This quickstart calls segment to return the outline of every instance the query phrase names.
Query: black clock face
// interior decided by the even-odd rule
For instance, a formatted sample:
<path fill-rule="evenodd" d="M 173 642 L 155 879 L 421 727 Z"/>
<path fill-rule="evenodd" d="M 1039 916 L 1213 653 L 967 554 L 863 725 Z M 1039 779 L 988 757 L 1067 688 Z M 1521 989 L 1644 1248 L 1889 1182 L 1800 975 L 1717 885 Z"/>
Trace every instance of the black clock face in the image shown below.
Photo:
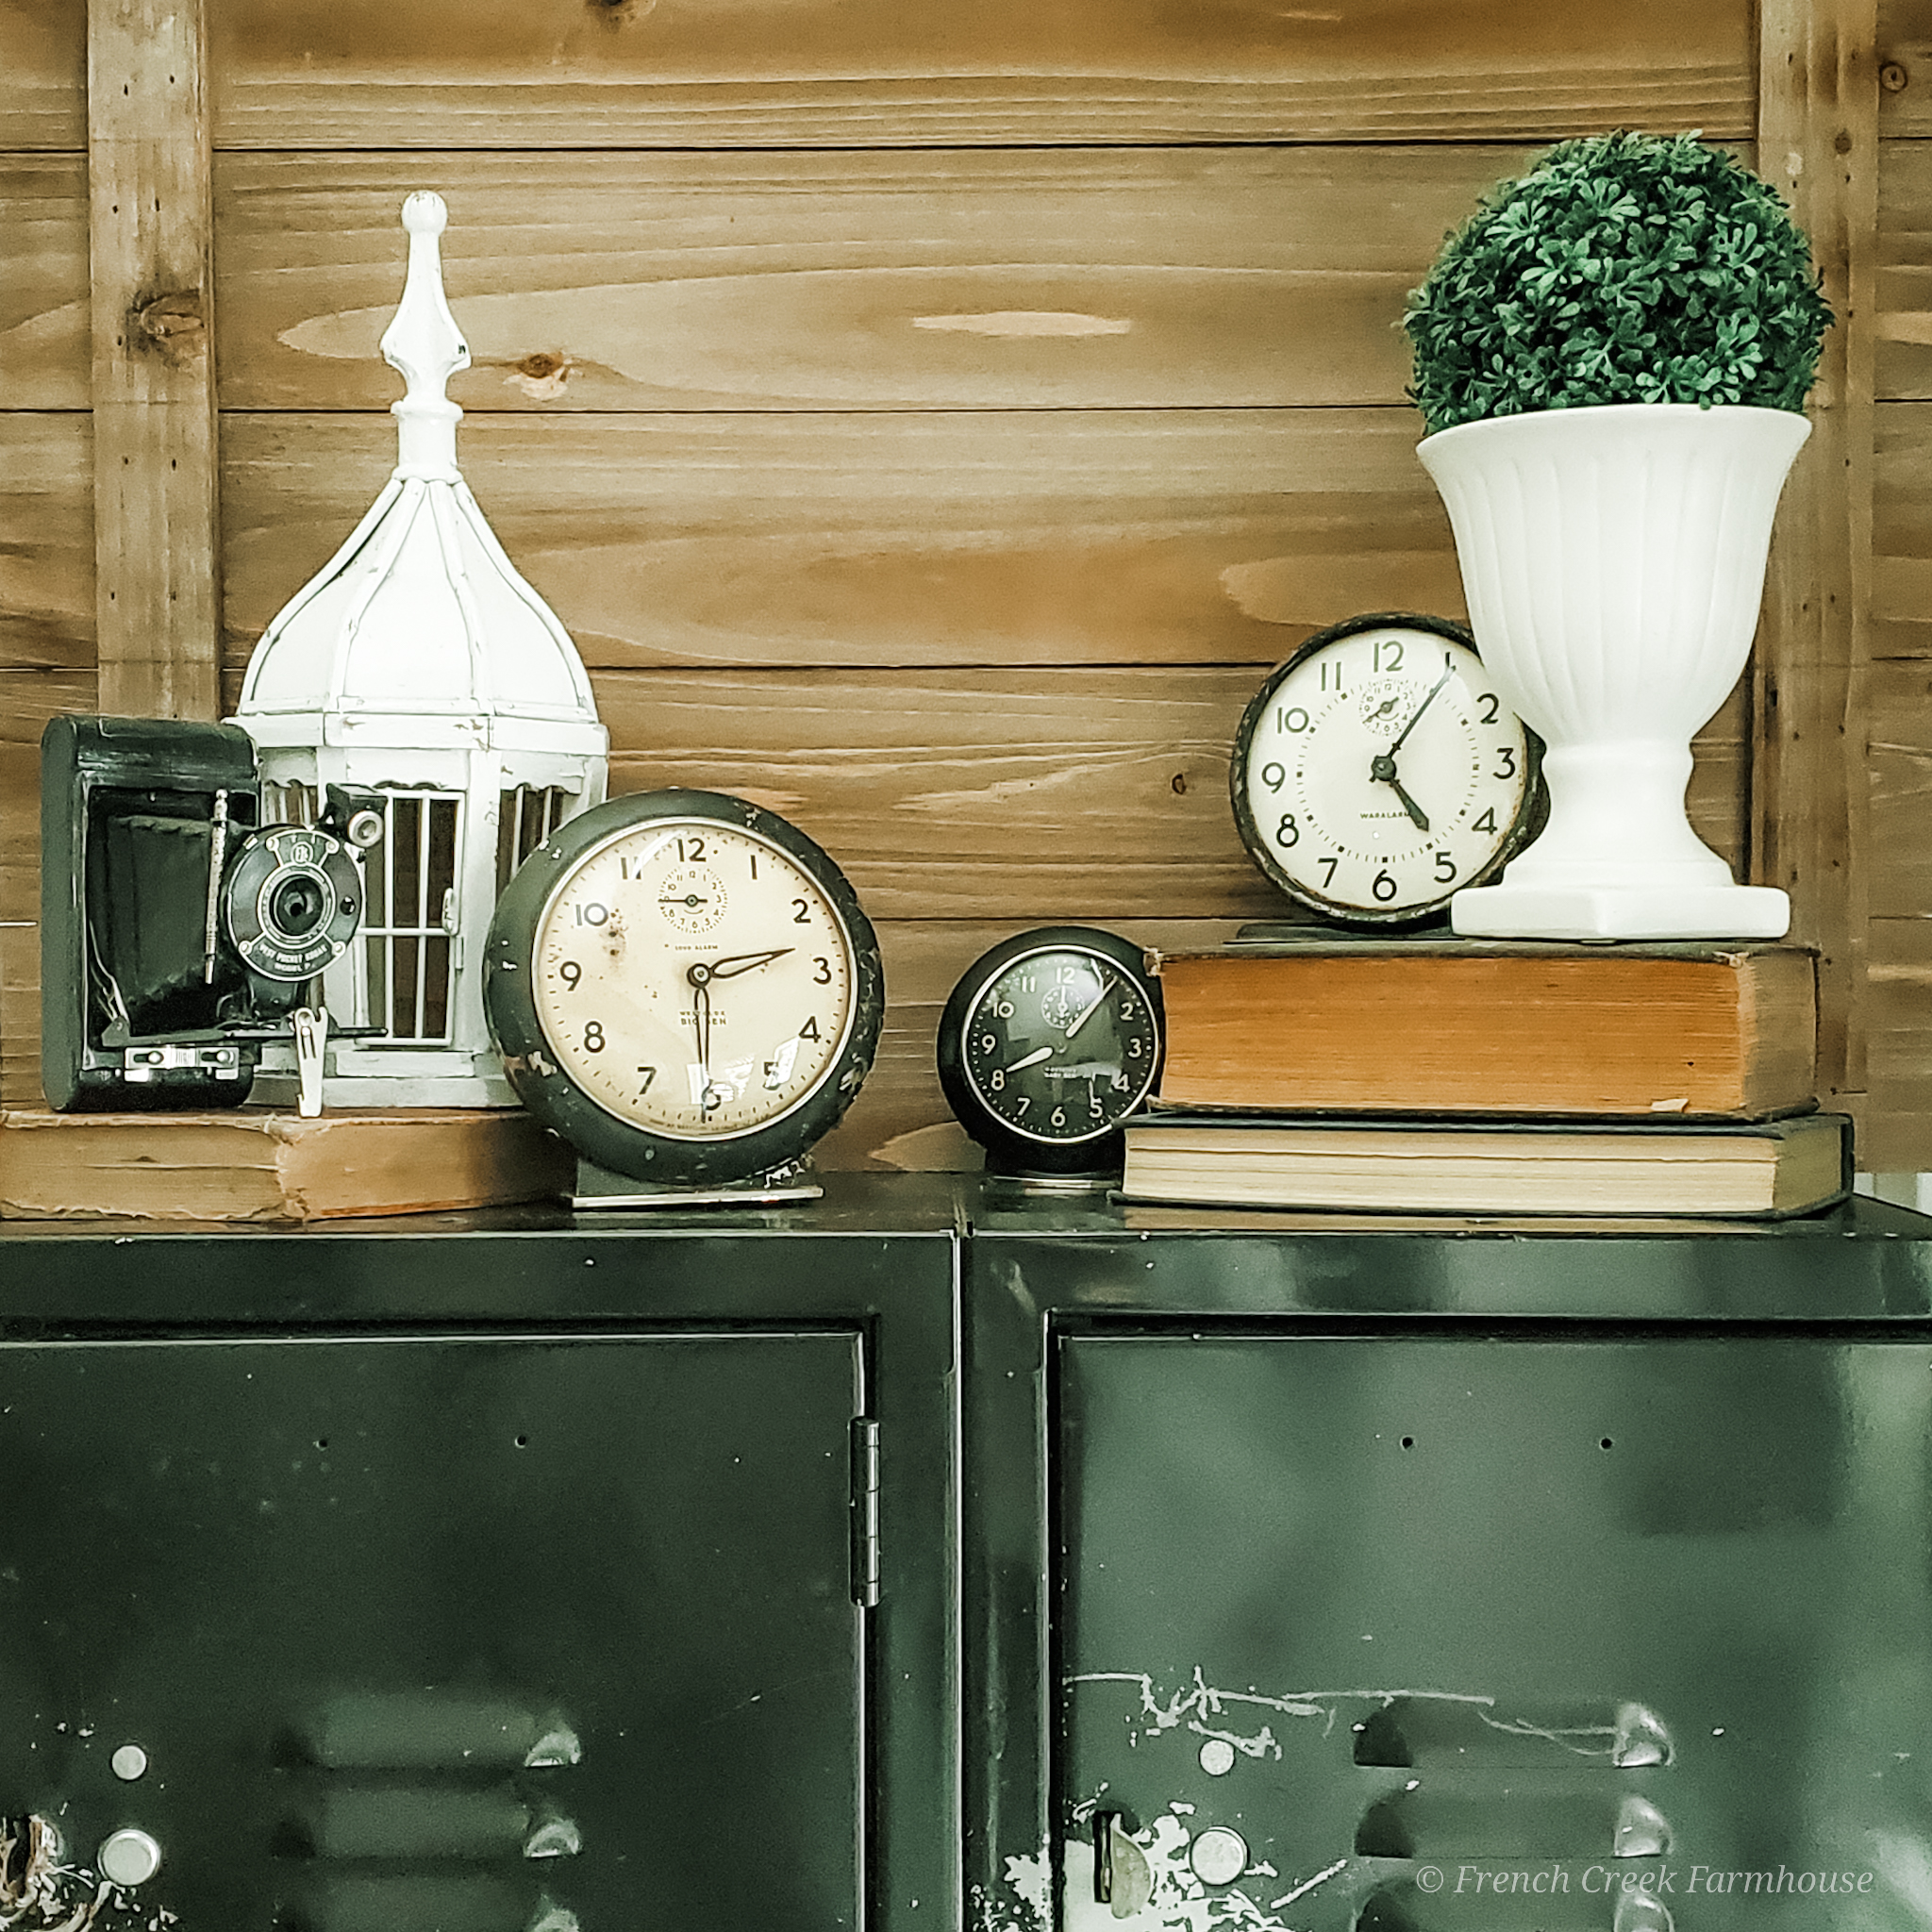
<path fill-rule="evenodd" d="M 1047 928 L 1008 941 L 976 962 L 956 988 L 941 1026 L 940 1068 L 949 1101 L 967 1130 L 1009 1164 L 1065 1171 L 1111 1165 L 1121 1122 L 1145 1101 L 1161 1061 L 1158 995 L 1145 974 L 1140 950 L 1115 936 L 1087 928 Z"/>

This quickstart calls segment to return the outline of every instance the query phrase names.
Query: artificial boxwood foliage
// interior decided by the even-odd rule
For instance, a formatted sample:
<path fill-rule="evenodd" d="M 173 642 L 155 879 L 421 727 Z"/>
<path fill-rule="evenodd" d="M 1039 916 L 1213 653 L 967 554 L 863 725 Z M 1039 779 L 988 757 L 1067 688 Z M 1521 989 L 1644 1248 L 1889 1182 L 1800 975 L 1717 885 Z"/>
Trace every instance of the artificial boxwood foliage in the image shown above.
<path fill-rule="evenodd" d="M 1693 133 L 1665 138 L 1623 132 L 1567 141 L 1547 152 L 1527 175 L 1491 191 L 1466 225 L 1449 238 L 1423 285 L 1409 294 L 1404 323 L 1415 353 L 1410 391 L 1431 432 L 1489 416 L 1622 402 L 1745 404 L 1800 411 L 1816 369 L 1823 333 L 1832 321 L 1805 237 L 1774 189 Z"/>

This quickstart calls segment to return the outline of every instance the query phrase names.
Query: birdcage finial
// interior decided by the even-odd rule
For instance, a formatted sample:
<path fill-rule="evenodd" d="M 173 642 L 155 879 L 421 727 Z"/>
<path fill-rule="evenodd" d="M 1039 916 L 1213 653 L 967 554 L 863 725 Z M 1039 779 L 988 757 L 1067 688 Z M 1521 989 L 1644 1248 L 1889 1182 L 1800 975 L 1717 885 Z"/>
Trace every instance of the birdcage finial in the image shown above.
<path fill-rule="evenodd" d="M 470 349 L 450 309 L 443 290 L 438 240 L 447 224 L 447 207 L 437 193 L 418 191 L 405 200 L 401 220 L 410 238 L 408 272 L 402 301 L 379 345 L 386 360 L 406 377 L 407 394 L 391 407 L 399 419 L 401 452 L 398 475 L 445 479 L 456 475 L 455 426 L 463 412 L 444 392 L 449 376 L 470 366 Z"/>

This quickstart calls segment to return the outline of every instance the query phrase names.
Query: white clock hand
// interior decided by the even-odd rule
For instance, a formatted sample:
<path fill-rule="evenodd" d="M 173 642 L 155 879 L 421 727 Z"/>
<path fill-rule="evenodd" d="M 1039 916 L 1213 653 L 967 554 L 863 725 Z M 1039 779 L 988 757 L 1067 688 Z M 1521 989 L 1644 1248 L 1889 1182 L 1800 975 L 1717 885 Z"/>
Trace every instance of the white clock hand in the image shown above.
<path fill-rule="evenodd" d="M 1004 1071 L 1010 1074 L 1029 1068 L 1050 1058 L 1054 1051 L 1051 1045 L 1039 1048 L 1008 1066 Z"/>
<path fill-rule="evenodd" d="M 1104 1004 L 1111 990 L 1107 983 L 1106 974 L 1103 969 L 1101 990 L 1066 1029 L 1066 1038 L 1071 1041 L 1095 1010 Z"/>

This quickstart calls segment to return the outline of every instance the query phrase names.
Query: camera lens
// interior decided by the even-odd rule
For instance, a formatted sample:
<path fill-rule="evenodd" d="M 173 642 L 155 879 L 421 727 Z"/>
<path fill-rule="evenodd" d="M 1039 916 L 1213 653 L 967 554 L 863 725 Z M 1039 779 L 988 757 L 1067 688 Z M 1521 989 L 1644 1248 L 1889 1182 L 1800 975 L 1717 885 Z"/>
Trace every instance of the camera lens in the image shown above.
<path fill-rule="evenodd" d="M 312 932 L 328 915 L 332 898 L 320 875 L 297 874 L 276 882 L 270 894 L 268 908 L 270 923 L 288 939 L 303 939 Z"/>

